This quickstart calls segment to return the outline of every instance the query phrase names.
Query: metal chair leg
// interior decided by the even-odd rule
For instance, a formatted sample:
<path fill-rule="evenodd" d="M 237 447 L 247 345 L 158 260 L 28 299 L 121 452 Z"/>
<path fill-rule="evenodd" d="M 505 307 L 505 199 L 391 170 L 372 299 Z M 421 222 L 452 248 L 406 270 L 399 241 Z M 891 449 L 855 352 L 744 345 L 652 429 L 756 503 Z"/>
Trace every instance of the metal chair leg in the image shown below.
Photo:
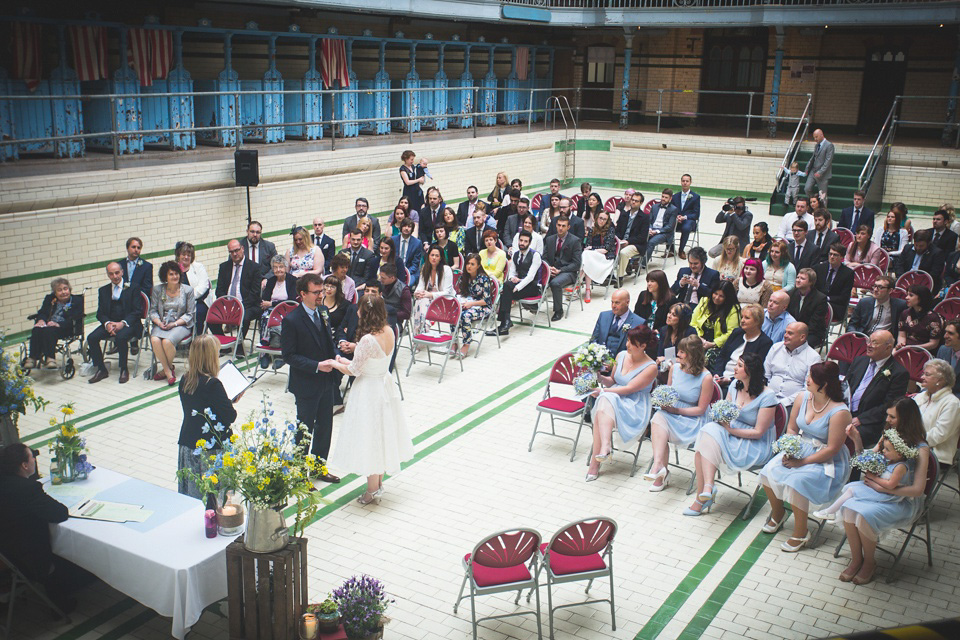
<path fill-rule="evenodd" d="M 583 427 L 584 419 L 584 413 L 581 413 L 580 422 L 579 420 L 578 429 L 572 447 L 570 461 L 572 462 L 575 458 L 577 446 L 581 432 Z"/>
<path fill-rule="evenodd" d="M 535 427 L 530 442 L 528 446 L 528 452 L 532 452 L 532 446 L 534 442 L 536 436 L 538 432 L 538 428 L 539 422 L 542 416 L 542 412 L 538 411 L 537 414 L 537 418 L 535 422 Z"/>

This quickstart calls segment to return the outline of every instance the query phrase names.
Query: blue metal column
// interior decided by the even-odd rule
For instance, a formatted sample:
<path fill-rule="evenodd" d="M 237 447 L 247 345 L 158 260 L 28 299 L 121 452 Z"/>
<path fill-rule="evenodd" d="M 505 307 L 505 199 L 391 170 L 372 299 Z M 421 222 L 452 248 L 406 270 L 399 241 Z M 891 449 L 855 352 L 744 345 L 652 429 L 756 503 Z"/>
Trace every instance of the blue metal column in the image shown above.
<path fill-rule="evenodd" d="M 302 80 L 296 80 L 288 81 L 291 89 L 318 92 L 293 95 L 289 96 L 284 104 L 285 122 L 320 122 L 323 118 L 323 95 L 319 92 L 322 88 L 322 77 L 316 68 L 316 53 L 317 37 L 311 37 L 308 46 L 308 52 L 309 66 Z M 286 127 L 286 136 L 310 140 L 321 139 L 323 135 L 323 126 L 318 124 L 308 125 L 290 125 Z"/>
<path fill-rule="evenodd" d="M 87 127 L 91 133 L 98 132 L 109 132 L 116 126 L 116 145 L 117 155 L 143 152 L 143 137 L 138 133 L 141 129 L 141 106 L 139 96 L 131 98 L 121 98 L 91 101 L 87 108 Z M 119 68 L 114 72 L 112 80 L 100 81 L 91 84 L 91 93 L 139 94 L 140 84 L 136 73 L 129 65 L 127 45 L 127 28 L 123 27 L 118 30 Z M 90 138 L 91 145 L 106 148 L 113 148 L 113 136 L 108 134 L 102 137 Z"/>
<path fill-rule="evenodd" d="M 495 53 L 495 46 L 490 46 L 488 50 L 488 71 L 479 86 L 483 87 L 479 111 L 486 114 L 493 114 L 497 109 L 497 78 L 494 71 Z M 486 126 L 494 125 L 496 120 L 496 115 L 485 115 L 480 116 L 478 124 Z"/>
<path fill-rule="evenodd" d="M 10 100 L 0 100 L 0 137 L 6 141 L 14 140 L 14 126 L 12 105 Z M 12 144 L 0 145 L 0 162 L 4 162 L 11 159 L 17 159 L 18 155 L 16 145 Z M 7 72 L 2 68 L 0 68 L 0 94 L 6 95 L 10 95 L 12 91 Z"/>
<path fill-rule="evenodd" d="M 461 89 L 451 91 L 451 113 L 464 114 L 473 113 L 473 92 L 472 88 L 474 80 L 470 70 L 470 61 L 471 45 L 467 44 L 465 48 L 463 73 L 454 82 L 454 86 Z M 453 124 L 460 128 L 469 128 L 473 126 L 473 118 L 469 115 L 454 118 Z"/>
<path fill-rule="evenodd" d="M 379 68 L 377 73 L 374 78 L 374 87 L 375 91 L 374 102 L 375 117 L 384 119 L 376 121 L 376 134 L 381 135 L 390 133 L 390 93 L 383 90 L 390 88 L 390 78 L 385 67 L 385 51 L 386 43 L 381 41 L 379 45 Z"/>
<path fill-rule="evenodd" d="M 402 116 L 414 116 L 411 120 L 400 121 L 398 125 L 399 129 L 406 132 L 418 132 L 421 128 L 421 121 L 417 118 L 420 114 L 420 78 L 415 68 L 417 43 L 410 43 L 410 70 L 403 79 L 398 83 L 398 87 L 406 90 L 399 92 L 393 92 L 392 97 L 392 111 Z"/>
<path fill-rule="evenodd" d="M 520 85 L 518 76 L 517 63 L 517 49 L 515 46 L 511 48 L 511 70 L 504 82 L 504 97 L 503 101 L 504 111 L 517 111 L 520 107 L 520 94 L 519 90 Z M 504 114 L 501 119 L 504 123 L 510 125 L 518 123 L 519 117 L 517 113 L 512 113 L 508 114 Z"/>
<path fill-rule="evenodd" d="M 632 53 L 633 34 L 625 33 L 624 60 L 621 93 L 621 102 L 620 127 L 622 130 L 628 126 L 629 118 L 628 110 L 629 108 L 629 81 Z"/>
<path fill-rule="evenodd" d="M 279 93 L 267 93 L 262 95 L 263 109 L 264 141 L 268 143 L 283 142 L 285 138 L 285 131 L 283 126 L 268 126 L 272 125 L 282 125 L 284 121 L 284 97 L 283 93 L 284 83 L 282 76 L 276 68 L 276 48 L 277 36 L 272 36 L 269 41 L 268 50 L 268 68 L 263 77 L 263 91 L 275 91 Z"/>
<path fill-rule="evenodd" d="M 433 92 L 433 107 L 432 112 L 437 117 L 433 118 L 434 130 L 446 130 L 448 126 L 448 120 L 445 116 L 448 108 L 447 104 L 449 81 L 444 69 L 445 53 L 445 44 L 441 44 L 438 53 L 438 70 L 434 77 L 434 87 L 439 90 Z"/>
<path fill-rule="evenodd" d="M 169 92 L 193 92 L 193 81 L 188 71 L 184 68 L 182 60 L 182 31 L 175 31 L 174 36 L 174 66 L 168 75 L 167 84 Z M 193 96 L 168 97 L 171 128 L 191 128 L 195 126 L 194 107 L 194 100 Z M 176 150 L 193 149 L 196 145 L 196 134 L 192 131 L 171 134 L 170 139 L 171 148 Z"/>
<path fill-rule="evenodd" d="M 960 33 L 958 33 L 957 46 L 955 53 L 954 67 L 949 90 L 949 99 L 947 104 L 946 119 L 946 124 L 956 123 L 957 109 L 957 98 L 960 91 Z M 941 140 L 943 146 L 956 146 L 958 141 L 960 141 L 960 130 L 954 126 L 945 126 L 942 133 Z"/>
<path fill-rule="evenodd" d="M 59 65 L 51 72 L 49 84 L 49 95 L 76 95 L 77 99 L 51 101 L 49 105 L 52 121 L 51 133 L 55 136 L 67 136 L 84 132 L 83 109 L 80 99 L 81 91 L 77 73 L 67 65 L 67 47 L 64 26 L 58 26 Z M 53 142 L 53 150 L 55 157 L 82 157 L 85 153 L 85 139 Z"/>
<path fill-rule="evenodd" d="M 358 118 L 358 93 L 341 93 L 336 94 L 337 104 L 337 118 L 344 121 Z M 345 45 L 347 59 L 348 79 L 348 87 L 341 86 L 340 88 L 358 89 L 357 76 L 352 67 L 353 39 L 347 39 Z M 359 126 L 357 122 L 344 122 L 340 129 L 343 137 L 357 137 L 359 133 Z"/>
<path fill-rule="evenodd" d="M 777 131 L 777 119 L 779 104 L 779 98 L 782 68 L 784 53 L 783 49 L 785 36 L 783 26 L 777 26 L 775 35 L 777 47 L 775 54 L 773 79 L 772 82 L 771 101 L 769 111 L 770 119 L 768 125 L 768 134 L 770 138 L 775 138 Z"/>
<path fill-rule="evenodd" d="M 555 49 L 551 48 L 549 51 L 548 65 L 548 69 L 546 81 L 547 82 L 546 86 L 552 88 L 554 80 L 555 53 Z M 546 100 L 549 96 L 545 96 L 542 108 L 546 109 Z M 545 112 L 544 117 L 546 122 L 548 116 Z M 554 113 L 554 119 L 556 116 Z"/>
<path fill-rule="evenodd" d="M 222 91 L 230 93 L 217 96 L 195 96 L 197 119 L 200 126 L 223 126 L 228 128 L 217 131 L 198 131 L 198 141 L 225 147 L 236 145 L 237 140 L 235 127 L 237 123 L 237 99 L 234 92 L 239 91 L 240 85 L 238 73 L 232 69 L 232 33 L 226 33 L 224 39 L 224 57 L 225 67 L 215 80 L 198 80 L 196 84 L 198 92 L 211 91 Z"/>

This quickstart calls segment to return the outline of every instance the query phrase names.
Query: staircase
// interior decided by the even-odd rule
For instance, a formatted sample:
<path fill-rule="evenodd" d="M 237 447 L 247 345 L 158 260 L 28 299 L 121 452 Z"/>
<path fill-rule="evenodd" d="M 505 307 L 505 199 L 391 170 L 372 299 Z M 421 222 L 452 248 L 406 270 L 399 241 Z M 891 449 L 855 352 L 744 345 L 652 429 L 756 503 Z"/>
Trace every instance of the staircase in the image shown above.
<path fill-rule="evenodd" d="M 576 174 L 576 152 L 577 122 L 566 96 L 557 96 L 553 95 L 547 98 L 545 111 L 544 130 L 546 130 L 549 115 L 553 115 L 553 128 L 556 129 L 557 120 L 556 113 L 560 114 L 564 127 L 564 138 L 562 142 L 557 141 L 555 148 L 563 152 L 563 163 L 562 184 L 566 186 L 572 183 Z M 555 105 L 555 110 L 551 112 L 551 104 Z M 569 135 L 572 128 L 572 137 Z"/>
<path fill-rule="evenodd" d="M 858 189 L 860 176 L 870 154 L 844 153 L 837 152 L 834 156 L 832 167 L 832 177 L 829 182 L 828 189 L 828 208 L 832 213 L 835 220 L 839 220 L 841 210 L 852 202 L 853 193 Z M 771 196 L 770 214 L 774 216 L 783 216 L 788 209 L 784 203 L 785 195 L 778 190 Z M 808 148 L 801 148 L 796 157 L 796 161 L 802 171 L 811 157 L 814 144 L 809 142 Z M 800 190 L 802 195 L 806 178 L 801 178 L 801 186 Z"/>

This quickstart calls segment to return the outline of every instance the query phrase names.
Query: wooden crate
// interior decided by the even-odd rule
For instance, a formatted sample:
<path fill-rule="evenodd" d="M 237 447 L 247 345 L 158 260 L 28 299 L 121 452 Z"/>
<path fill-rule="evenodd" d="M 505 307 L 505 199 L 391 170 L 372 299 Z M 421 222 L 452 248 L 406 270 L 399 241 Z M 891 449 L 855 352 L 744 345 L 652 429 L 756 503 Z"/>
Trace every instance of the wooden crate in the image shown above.
<path fill-rule="evenodd" d="M 229 636 L 231 640 L 262 640 L 294 638 L 298 637 L 298 622 L 308 603 L 307 554 L 307 539 L 293 537 L 285 548 L 273 553 L 254 553 L 245 549 L 240 535 L 226 550 L 229 620 Z"/>

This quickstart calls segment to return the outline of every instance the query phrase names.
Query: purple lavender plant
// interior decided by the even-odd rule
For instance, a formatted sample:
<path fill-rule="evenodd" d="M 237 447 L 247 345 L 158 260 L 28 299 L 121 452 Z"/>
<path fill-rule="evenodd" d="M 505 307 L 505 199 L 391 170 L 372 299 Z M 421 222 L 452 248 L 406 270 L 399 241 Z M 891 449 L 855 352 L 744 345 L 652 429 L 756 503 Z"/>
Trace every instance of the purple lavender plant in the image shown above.
<path fill-rule="evenodd" d="M 332 596 L 340 613 L 343 626 L 348 638 L 364 638 L 376 632 L 381 625 L 381 616 L 386 610 L 390 602 L 385 593 L 383 584 L 378 580 L 366 575 L 354 576 L 344 582 L 342 586 L 332 592 Z"/>

